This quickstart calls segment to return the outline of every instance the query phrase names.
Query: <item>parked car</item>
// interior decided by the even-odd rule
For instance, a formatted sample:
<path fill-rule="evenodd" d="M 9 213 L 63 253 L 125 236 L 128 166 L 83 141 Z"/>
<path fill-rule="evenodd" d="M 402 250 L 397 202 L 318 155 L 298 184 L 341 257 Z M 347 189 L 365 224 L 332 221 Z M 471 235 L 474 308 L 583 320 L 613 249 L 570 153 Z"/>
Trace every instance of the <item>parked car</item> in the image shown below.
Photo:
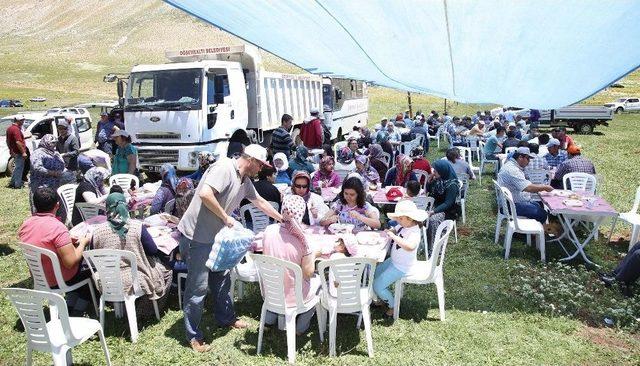
<path fill-rule="evenodd" d="M 56 127 L 57 121 L 65 118 L 64 115 L 48 115 L 42 112 L 24 114 L 25 118 L 25 122 L 23 125 L 23 132 L 27 148 L 31 151 L 35 150 L 39 144 L 40 138 L 46 134 L 52 134 L 57 137 L 58 135 Z M 75 133 L 79 139 L 80 145 L 80 150 L 83 151 L 93 148 L 93 133 L 91 127 L 91 118 L 88 113 L 73 116 L 74 122 L 71 127 L 71 133 Z M 6 129 L 13 123 L 14 115 L 10 115 L 0 119 L 0 173 L 6 172 L 8 175 L 13 171 L 14 165 L 9 152 L 6 142 Z"/>
<path fill-rule="evenodd" d="M 7 99 L 2 99 L 4 100 L 0 100 L 0 108 L 7 108 L 11 107 L 11 101 Z"/>
<path fill-rule="evenodd" d="M 35 97 L 30 99 L 31 102 L 43 102 L 47 100 L 45 97 Z"/>
<path fill-rule="evenodd" d="M 62 114 L 83 115 L 89 115 L 89 113 L 86 108 L 70 107 L 57 107 L 47 110 L 46 115 L 58 115 Z"/>
<path fill-rule="evenodd" d="M 625 98 L 620 98 L 613 102 L 604 104 L 604 106 L 609 108 L 616 113 L 638 111 L 640 111 L 640 98 L 634 97 L 627 97 Z"/>

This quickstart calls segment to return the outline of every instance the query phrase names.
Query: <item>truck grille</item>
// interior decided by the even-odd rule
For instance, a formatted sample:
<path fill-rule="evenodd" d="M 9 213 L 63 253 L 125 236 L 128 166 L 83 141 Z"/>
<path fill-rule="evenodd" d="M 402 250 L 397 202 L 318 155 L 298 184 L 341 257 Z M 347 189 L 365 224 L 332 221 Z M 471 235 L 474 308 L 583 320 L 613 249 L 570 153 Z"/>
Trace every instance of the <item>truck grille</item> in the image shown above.
<path fill-rule="evenodd" d="M 181 134 L 179 133 L 163 132 L 159 133 L 140 133 L 136 134 L 136 138 L 139 139 L 181 139 Z"/>
<path fill-rule="evenodd" d="M 150 149 L 146 149 L 138 148 L 138 154 L 141 166 L 159 166 L 165 163 L 169 163 L 175 166 L 178 164 L 179 156 L 178 150 Z"/>

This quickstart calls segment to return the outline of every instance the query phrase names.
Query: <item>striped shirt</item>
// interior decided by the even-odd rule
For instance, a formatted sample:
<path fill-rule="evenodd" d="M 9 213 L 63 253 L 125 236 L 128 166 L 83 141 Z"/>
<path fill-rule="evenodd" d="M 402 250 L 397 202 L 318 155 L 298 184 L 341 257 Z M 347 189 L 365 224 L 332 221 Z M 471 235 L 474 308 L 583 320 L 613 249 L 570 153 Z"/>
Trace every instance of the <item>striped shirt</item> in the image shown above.
<path fill-rule="evenodd" d="M 532 183 L 525 178 L 524 171 L 514 159 L 509 159 L 500 170 L 498 174 L 498 184 L 506 188 L 511 192 L 515 204 L 516 203 L 524 203 L 532 201 L 528 192 L 524 192 L 524 189 Z"/>
<path fill-rule="evenodd" d="M 568 158 L 567 153 L 565 150 L 559 150 L 557 155 L 555 155 L 555 156 L 550 153 L 548 153 L 544 156 L 547 161 L 548 165 L 551 167 L 557 167 Z"/>
<path fill-rule="evenodd" d="M 271 144 L 272 154 L 283 153 L 288 157 L 294 146 L 294 143 L 288 131 L 281 126 L 273 131 L 272 136 Z"/>

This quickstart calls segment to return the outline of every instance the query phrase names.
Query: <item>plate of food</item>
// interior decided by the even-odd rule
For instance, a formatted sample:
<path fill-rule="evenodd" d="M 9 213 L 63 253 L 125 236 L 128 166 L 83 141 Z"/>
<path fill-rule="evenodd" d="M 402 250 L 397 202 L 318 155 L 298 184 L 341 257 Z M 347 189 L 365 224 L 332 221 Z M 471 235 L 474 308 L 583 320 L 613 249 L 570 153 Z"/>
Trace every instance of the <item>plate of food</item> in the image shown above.
<path fill-rule="evenodd" d="M 583 202 L 579 200 L 575 199 L 565 199 L 567 200 L 563 200 L 563 204 L 570 207 L 581 207 L 583 206 Z"/>
<path fill-rule="evenodd" d="M 170 228 L 166 227 L 152 226 L 147 229 L 149 233 L 152 237 L 156 238 L 162 235 L 166 235 L 171 234 L 172 230 Z"/>
<path fill-rule="evenodd" d="M 386 238 L 381 235 L 380 232 L 368 231 L 363 231 L 356 234 L 356 239 L 359 245 L 364 245 L 373 246 L 385 244 Z"/>
<path fill-rule="evenodd" d="M 551 193 L 557 196 L 564 197 L 568 197 L 575 193 L 571 192 L 573 191 L 567 190 L 555 190 Z"/>
<path fill-rule="evenodd" d="M 333 234 L 353 233 L 354 225 L 350 224 L 348 224 L 334 223 L 334 224 L 329 225 L 328 230 Z"/>

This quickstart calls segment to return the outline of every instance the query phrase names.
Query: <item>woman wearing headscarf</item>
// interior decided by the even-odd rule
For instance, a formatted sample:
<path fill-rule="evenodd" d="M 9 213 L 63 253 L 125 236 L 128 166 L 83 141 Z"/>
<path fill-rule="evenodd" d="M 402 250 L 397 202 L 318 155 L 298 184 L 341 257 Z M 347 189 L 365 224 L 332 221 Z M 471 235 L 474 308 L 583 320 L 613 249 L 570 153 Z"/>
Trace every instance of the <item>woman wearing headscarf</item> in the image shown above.
<path fill-rule="evenodd" d="M 309 225 L 314 225 L 318 224 L 321 218 L 329 211 L 329 207 L 324 202 L 323 198 L 319 195 L 311 191 L 311 179 L 309 174 L 305 171 L 295 171 L 292 179 L 291 194 L 302 197 L 306 206 L 306 210 L 303 216 L 302 223 Z"/>
<path fill-rule="evenodd" d="M 63 175 L 65 168 L 64 161 L 56 149 L 57 138 L 51 134 L 47 134 L 42 137 L 36 150 L 31 154 L 30 161 L 30 176 L 29 180 L 30 194 L 31 198 L 38 187 L 48 187 L 56 190 L 62 183 Z M 57 213 L 64 216 L 64 208 Z M 34 211 L 32 206 L 32 212 Z"/>
<path fill-rule="evenodd" d="M 413 171 L 413 162 L 411 158 L 403 154 L 399 154 L 396 158 L 395 162 L 395 166 L 388 170 L 386 177 L 385 176 L 384 186 L 399 186 L 406 187 L 407 182 L 413 180 L 418 181 L 417 177 Z"/>
<path fill-rule="evenodd" d="M 337 156 L 337 161 L 335 165 L 335 169 L 340 170 L 345 170 L 351 172 L 355 170 L 355 160 L 354 162 L 355 155 L 351 149 L 347 145 L 338 151 Z"/>
<path fill-rule="evenodd" d="M 314 172 L 315 168 L 311 162 L 307 160 L 308 156 L 308 149 L 304 146 L 298 146 L 295 153 L 295 157 L 289 164 L 289 172 L 292 173 L 296 171 L 305 171 L 310 174 Z"/>
<path fill-rule="evenodd" d="M 301 197 L 294 195 L 284 197 L 282 210 L 283 222 L 279 224 L 268 225 L 263 234 L 263 251 L 265 255 L 285 260 L 299 265 L 302 269 L 302 295 L 305 302 L 314 298 L 318 293 L 320 282 L 314 274 L 315 254 L 309 247 L 306 241 L 301 224 L 305 213 L 305 202 Z M 284 274 L 284 285 L 285 301 L 288 306 L 295 306 L 296 302 L 295 289 L 295 277 L 292 271 L 287 270 Z M 296 321 L 296 332 L 299 336 L 308 329 L 315 310 L 314 308 L 306 312 L 298 315 Z M 266 325 L 275 325 L 278 319 L 278 314 L 267 311 L 265 321 Z"/>
<path fill-rule="evenodd" d="M 456 220 L 458 216 L 458 206 L 456 202 L 459 190 L 459 181 L 452 165 L 446 160 L 439 159 L 432 165 L 433 169 L 433 173 L 428 180 L 426 190 L 429 196 L 435 198 L 434 207 L 429 218 L 429 222 L 428 231 L 430 240 L 429 245 L 433 244 L 437 228 L 442 221 L 447 220 Z"/>
<path fill-rule="evenodd" d="M 208 151 L 199 151 L 198 156 L 199 168 L 195 172 L 185 177 L 190 179 L 195 183 L 199 182 L 203 175 L 210 165 L 214 163 L 215 161 L 214 155 Z"/>
<path fill-rule="evenodd" d="M 339 187 L 341 183 L 341 180 L 334 170 L 334 160 L 331 156 L 326 156 L 321 159 L 319 166 L 319 171 L 316 172 L 312 180 L 312 185 L 314 189 L 320 188 L 333 187 Z"/>
<path fill-rule="evenodd" d="M 76 189 L 75 199 L 74 203 L 87 203 L 97 205 L 101 204 L 106 200 L 107 194 L 105 187 L 104 182 L 110 175 L 110 171 L 102 167 L 92 167 L 84 175 L 83 181 L 79 183 Z M 72 223 L 74 226 L 82 222 L 82 217 L 78 208 L 74 205 L 72 216 Z"/>
<path fill-rule="evenodd" d="M 176 187 L 175 203 L 171 213 L 175 217 L 182 218 L 190 203 L 194 195 L 195 190 L 195 186 L 192 180 L 186 177 L 183 177 L 178 180 Z"/>
<path fill-rule="evenodd" d="M 120 193 L 112 193 L 107 196 L 106 202 L 107 222 L 96 226 L 93 233 L 92 245 L 93 249 L 114 249 L 130 251 L 135 255 L 137 264 L 138 280 L 141 288 L 145 295 L 136 301 L 136 312 L 142 317 L 151 317 L 154 313 L 154 308 L 151 300 L 156 300 L 161 310 L 166 303 L 171 285 L 172 271 L 167 262 L 167 258 L 159 251 L 153 239 L 141 221 L 130 219 L 126 200 L 124 195 Z M 121 262 L 120 269 L 124 290 L 129 293 L 133 293 L 130 264 L 126 262 Z"/>
<path fill-rule="evenodd" d="M 151 215 L 163 212 L 164 208 L 167 203 L 175 198 L 175 194 L 177 182 L 177 178 L 175 169 L 171 163 L 165 163 L 160 167 L 160 172 L 162 179 L 161 185 L 156 192 L 151 204 L 150 211 Z"/>
<path fill-rule="evenodd" d="M 370 165 L 377 171 L 380 178 L 385 177 L 388 170 L 388 167 L 384 159 L 382 147 L 378 143 L 374 144 L 370 144 L 368 149 L 369 161 Z"/>
<path fill-rule="evenodd" d="M 369 159 L 368 155 L 360 155 L 355 159 L 356 163 L 356 172 L 362 180 L 366 189 L 369 185 L 373 185 L 377 186 L 378 183 L 380 183 L 380 177 L 378 173 L 374 168 L 370 166 Z"/>
<path fill-rule="evenodd" d="M 383 151 L 390 155 L 392 158 L 394 155 L 393 147 L 390 141 L 390 136 L 387 130 L 382 130 L 380 131 L 379 131 L 376 137 L 376 143 L 380 145 L 381 146 Z"/>
<path fill-rule="evenodd" d="M 276 177 L 275 184 L 284 184 L 291 185 L 291 178 L 289 172 L 289 165 L 287 157 L 284 153 L 275 153 L 273 160 L 274 166 L 276 170 Z"/>

